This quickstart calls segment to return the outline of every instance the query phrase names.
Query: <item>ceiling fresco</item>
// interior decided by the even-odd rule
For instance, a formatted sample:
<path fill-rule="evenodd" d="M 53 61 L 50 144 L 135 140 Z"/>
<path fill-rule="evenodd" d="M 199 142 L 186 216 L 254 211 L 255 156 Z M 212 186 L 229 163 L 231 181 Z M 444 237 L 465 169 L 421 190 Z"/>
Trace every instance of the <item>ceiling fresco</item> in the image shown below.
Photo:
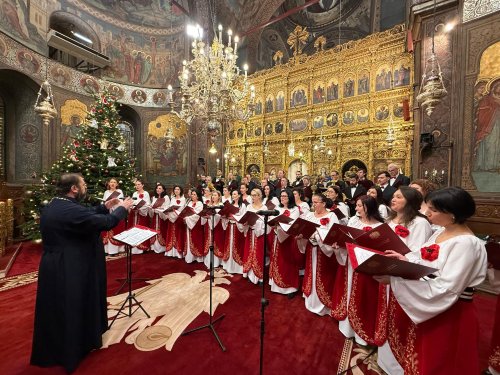
<path fill-rule="evenodd" d="M 398 4 L 404 8 L 405 0 L 380 0 L 381 8 L 372 7 L 372 0 L 320 0 L 317 4 L 296 12 L 262 29 L 254 30 L 258 26 L 305 4 L 306 0 L 178 0 L 173 2 L 166 0 L 0 0 L 0 30 L 30 48 L 42 54 L 46 54 L 46 26 L 50 15 L 50 27 L 70 30 L 77 27 L 78 22 L 70 22 L 70 17 L 65 19 L 64 14 L 77 18 L 93 31 L 94 48 L 111 58 L 110 67 L 96 73 L 106 80 L 152 88 L 161 88 L 175 83 L 183 60 L 189 56 L 189 40 L 185 32 L 185 25 L 195 20 L 205 28 L 207 40 L 212 37 L 214 28 L 220 23 L 226 28 L 232 28 L 241 37 L 239 64 L 249 63 L 251 72 L 271 67 L 273 54 L 279 50 L 283 52 L 283 62 L 287 61 L 291 52 L 286 42 L 289 35 L 297 25 L 305 26 L 311 34 L 304 47 L 304 52 L 308 54 L 314 51 L 314 41 L 319 35 L 327 38 L 326 48 L 364 37 L 380 29 L 381 9 Z M 392 19 L 394 24 L 405 21 Z"/>

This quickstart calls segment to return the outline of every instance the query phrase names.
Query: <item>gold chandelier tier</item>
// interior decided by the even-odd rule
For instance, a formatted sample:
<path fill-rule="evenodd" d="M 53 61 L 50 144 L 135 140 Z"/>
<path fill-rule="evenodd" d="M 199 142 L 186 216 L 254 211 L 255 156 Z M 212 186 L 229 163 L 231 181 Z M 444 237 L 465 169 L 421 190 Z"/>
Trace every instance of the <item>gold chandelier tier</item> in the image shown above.
<path fill-rule="evenodd" d="M 222 26 L 219 24 L 219 35 L 215 38 L 210 46 L 202 42 L 202 31 L 199 26 L 189 29 L 190 33 L 194 38 L 192 45 L 192 52 L 193 58 L 189 61 L 184 61 L 182 71 L 179 77 L 182 98 L 178 115 L 189 124 L 198 121 L 205 125 L 209 135 L 213 137 L 219 134 L 224 123 L 236 121 L 246 121 L 253 113 L 255 96 L 254 87 L 249 85 L 247 78 L 248 65 L 244 66 L 243 75 L 236 63 L 237 59 L 238 37 L 232 38 L 232 30 L 227 30 L 228 42 L 226 46 L 222 40 Z M 170 85 L 168 99 L 170 107 L 173 107 L 173 91 Z"/>

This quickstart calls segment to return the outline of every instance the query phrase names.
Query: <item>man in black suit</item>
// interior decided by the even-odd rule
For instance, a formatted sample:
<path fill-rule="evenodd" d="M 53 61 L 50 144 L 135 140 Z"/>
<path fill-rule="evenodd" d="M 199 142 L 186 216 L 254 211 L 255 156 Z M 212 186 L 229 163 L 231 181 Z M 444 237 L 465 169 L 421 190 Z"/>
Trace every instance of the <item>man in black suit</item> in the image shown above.
<path fill-rule="evenodd" d="M 384 172 L 380 172 L 377 176 L 377 181 L 382 191 L 383 199 L 385 204 L 390 207 L 390 203 L 393 195 L 397 188 L 393 186 L 390 186 L 389 183 L 390 175 L 388 171 L 382 171 Z"/>
<path fill-rule="evenodd" d="M 332 185 L 336 185 L 340 187 L 341 191 L 343 191 L 347 188 L 347 184 L 342 180 L 340 175 L 338 171 L 335 170 L 331 172 L 331 177 L 329 181 L 327 182 L 326 187 L 326 188 Z"/>
<path fill-rule="evenodd" d="M 291 183 L 291 187 L 294 188 L 303 186 L 302 176 L 302 172 L 300 171 L 296 171 L 296 180 Z"/>
<path fill-rule="evenodd" d="M 363 186 L 359 184 L 357 175 L 353 175 L 348 178 L 349 185 L 345 188 L 343 192 L 346 197 L 346 203 L 350 208 L 350 213 L 353 217 L 356 213 L 355 209 L 356 201 L 358 197 L 367 193 L 367 190 Z"/>
<path fill-rule="evenodd" d="M 403 185 L 405 186 L 409 186 L 410 182 L 410 181 L 409 177 L 399 173 L 399 168 L 396 164 L 392 163 L 388 165 L 388 171 L 390 175 L 390 179 L 389 184 L 397 189 L 398 187 Z"/>
<path fill-rule="evenodd" d="M 370 180 L 366 178 L 366 170 L 362 168 L 359 168 L 357 172 L 358 180 L 359 184 L 360 184 L 368 190 L 369 189 L 374 185 L 373 181 Z"/>
<path fill-rule="evenodd" d="M 233 174 L 232 172 L 228 172 L 226 184 L 227 188 L 228 186 L 229 191 L 237 190 L 238 188 L 238 182 L 235 178 L 234 180 Z"/>

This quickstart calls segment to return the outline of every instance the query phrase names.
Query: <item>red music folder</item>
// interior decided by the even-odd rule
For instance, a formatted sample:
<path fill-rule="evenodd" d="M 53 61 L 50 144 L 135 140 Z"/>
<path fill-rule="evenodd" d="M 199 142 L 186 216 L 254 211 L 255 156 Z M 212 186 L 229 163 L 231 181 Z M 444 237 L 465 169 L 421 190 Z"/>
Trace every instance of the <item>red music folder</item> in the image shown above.
<path fill-rule="evenodd" d="M 231 204 L 227 201 L 224 204 L 224 206 L 219 212 L 220 215 L 225 217 L 229 217 L 229 216 L 238 214 L 240 208 Z"/>
<path fill-rule="evenodd" d="M 308 239 L 313 235 L 316 230 L 320 225 L 307 220 L 303 219 L 299 217 L 291 224 L 280 224 L 281 228 L 289 235 L 297 236 L 302 234 L 303 238 Z"/>
<path fill-rule="evenodd" d="M 138 209 L 142 207 L 146 204 L 146 201 L 141 199 L 133 208 L 134 209 Z"/>
<path fill-rule="evenodd" d="M 268 210 L 274 210 L 276 206 L 272 201 L 273 200 L 269 199 L 266 202 L 265 206 L 266 206 Z"/>
<path fill-rule="evenodd" d="M 179 209 L 181 207 L 179 206 L 173 205 L 175 206 L 171 206 L 163 211 L 163 213 L 169 213 Z"/>
<path fill-rule="evenodd" d="M 185 206 L 184 208 L 179 214 L 176 220 L 185 218 L 196 214 L 196 213 L 193 208 L 189 206 Z"/>
<path fill-rule="evenodd" d="M 488 262 L 492 264 L 494 269 L 500 269 L 500 243 L 494 242 L 487 242 L 485 246 L 487 253 L 487 258 Z"/>
<path fill-rule="evenodd" d="M 119 197 L 121 193 L 119 191 L 115 190 L 114 192 L 110 194 L 110 196 L 104 201 L 109 201 L 111 200 Z"/>
<path fill-rule="evenodd" d="M 245 214 L 240 217 L 239 218 L 235 216 L 234 218 L 241 224 L 248 224 L 249 226 L 253 226 L 260 218 L 260 216 L 256 214 L 257 213 L 250 211 L 246 211 Z"/>
<path fill-rule="evenodd" d="M 151 208 L 154 209 L 162 206 L 165 201 L 165 199 L 163 198 L 158 198 L 152 206 Z"/>
<path fill-rule="evenodd" d="M 214 209 L 207 206 L 204 206 L 203 210 L 198 214 L 201 217 L 207 218 L 210 217 L 215 213 L 219 213 L 220 211 L 218 212 Z"/>
<path fill-rule="evenodd" d="M 334 212 L 338 219 L 339 220 L 340 220 L 346 217 L 338 207 L 334 208 L 336 209 L 331 210 L 331 212 Z"/>
<path fill-rule="evenodd" d="M 347 243 L 346 245 L 350 262 L 351 262 L 352 268 L 357 272 L 364 273 L 370 275 L 384 275 L 397 276 L 406 279 L 415 280 L 438 271 L 438 269 L 414 263 L 385 256 L 381 251 L 376 250 L 350 243 Z"/>
<path fill-rule="evenodd" d="M 326 230 L 317 230 L 324 244 L 329 245 L 336 243 L 340 248 L 345 248 L 347 242 L 356 243 L 355 238 L 360 235 L 365 233 L 364 231 L 353 228 L 343 225 L 334 223 L 327 233 Z"/>
<path fill-rule="evenodd" d="M 290 217 L 282 214 L 273 218 L 272 220 L 268 221 L 268 225 L 270 226 L 274 226 L 278 224 L 279 223 L 288 224 L 292 222 L 294 220 Z"/>
<path fill-rule="evenodd" d="M 407 254 L 410 250 L 397 234 L 395 233 L 387 223 L 385 223 L 377 227 L 356 237 L 354 243 L 373 249 L 382 251 L 389 250 L 393 250 L 403 255 Z"/>

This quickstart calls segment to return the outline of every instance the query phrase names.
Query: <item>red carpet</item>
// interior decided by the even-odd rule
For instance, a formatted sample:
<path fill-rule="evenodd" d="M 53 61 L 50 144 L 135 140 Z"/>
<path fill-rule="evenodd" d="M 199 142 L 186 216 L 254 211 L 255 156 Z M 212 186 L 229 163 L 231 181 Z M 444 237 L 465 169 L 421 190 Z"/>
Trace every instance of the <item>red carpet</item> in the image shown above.
<path fill-rule="evenodd" d="M 231 295 L 228 301 L 217 309 L 215 317 L 223 313 L 227 316 L 215 328 L 228 351 L 222 352 L 211 332 L 207 329 L 179 338 L 170 353 L 163 348 L 150 352 L 139 352 L 134 346 L 123 343 L 91 353 L 81 364 L 75 374 L 133 374 L 146 372 L 150 374 L 236 374 L 255 374 L 259 372 L 260 299 L 261 289 L 239 276 L 233 276 L 227 288 Z M 298 296 L 291 300 L 283 296 L 270 293 L 266 288 L 266 296 L 271 300 L 266 312 L 266 329 L 264 353 L 264 373 L 269 374 L 335 374 L 343 348 L 344 340 L 332 318 L 315 316 L 305 309 L 303 299 Z M 0 328 L 1 374 L 65 374 L 61 368 L 40 369 L 29 365 L 36 283 L 0 292 Z M 195 269 L 206 269 L 200 264 L 187 264 L 180 260 L 175 260 L 153 253 L 133 257 L 134 276 L 155 278 L 173 272 L 184 272 L 192 275 Z M 476 299 L 481 325 L 481 362 L 485 368 L 493 320 L 494 297 L 480 294 Z M 32 264 L 39 261 L 39 246 L 25 246 L 9 275 L 19 272 L 33 272 Z M 120 284 L 114 278 L 123 277 L 125 272 L 125 258 L 108 261 L 108 291 L 111 295 Z M 208 322 L 208 314 L 203 313 L 190 326 L 195 327 Z M 141 287 L 144 283 L 137 283 L 133 287 Z"/>

